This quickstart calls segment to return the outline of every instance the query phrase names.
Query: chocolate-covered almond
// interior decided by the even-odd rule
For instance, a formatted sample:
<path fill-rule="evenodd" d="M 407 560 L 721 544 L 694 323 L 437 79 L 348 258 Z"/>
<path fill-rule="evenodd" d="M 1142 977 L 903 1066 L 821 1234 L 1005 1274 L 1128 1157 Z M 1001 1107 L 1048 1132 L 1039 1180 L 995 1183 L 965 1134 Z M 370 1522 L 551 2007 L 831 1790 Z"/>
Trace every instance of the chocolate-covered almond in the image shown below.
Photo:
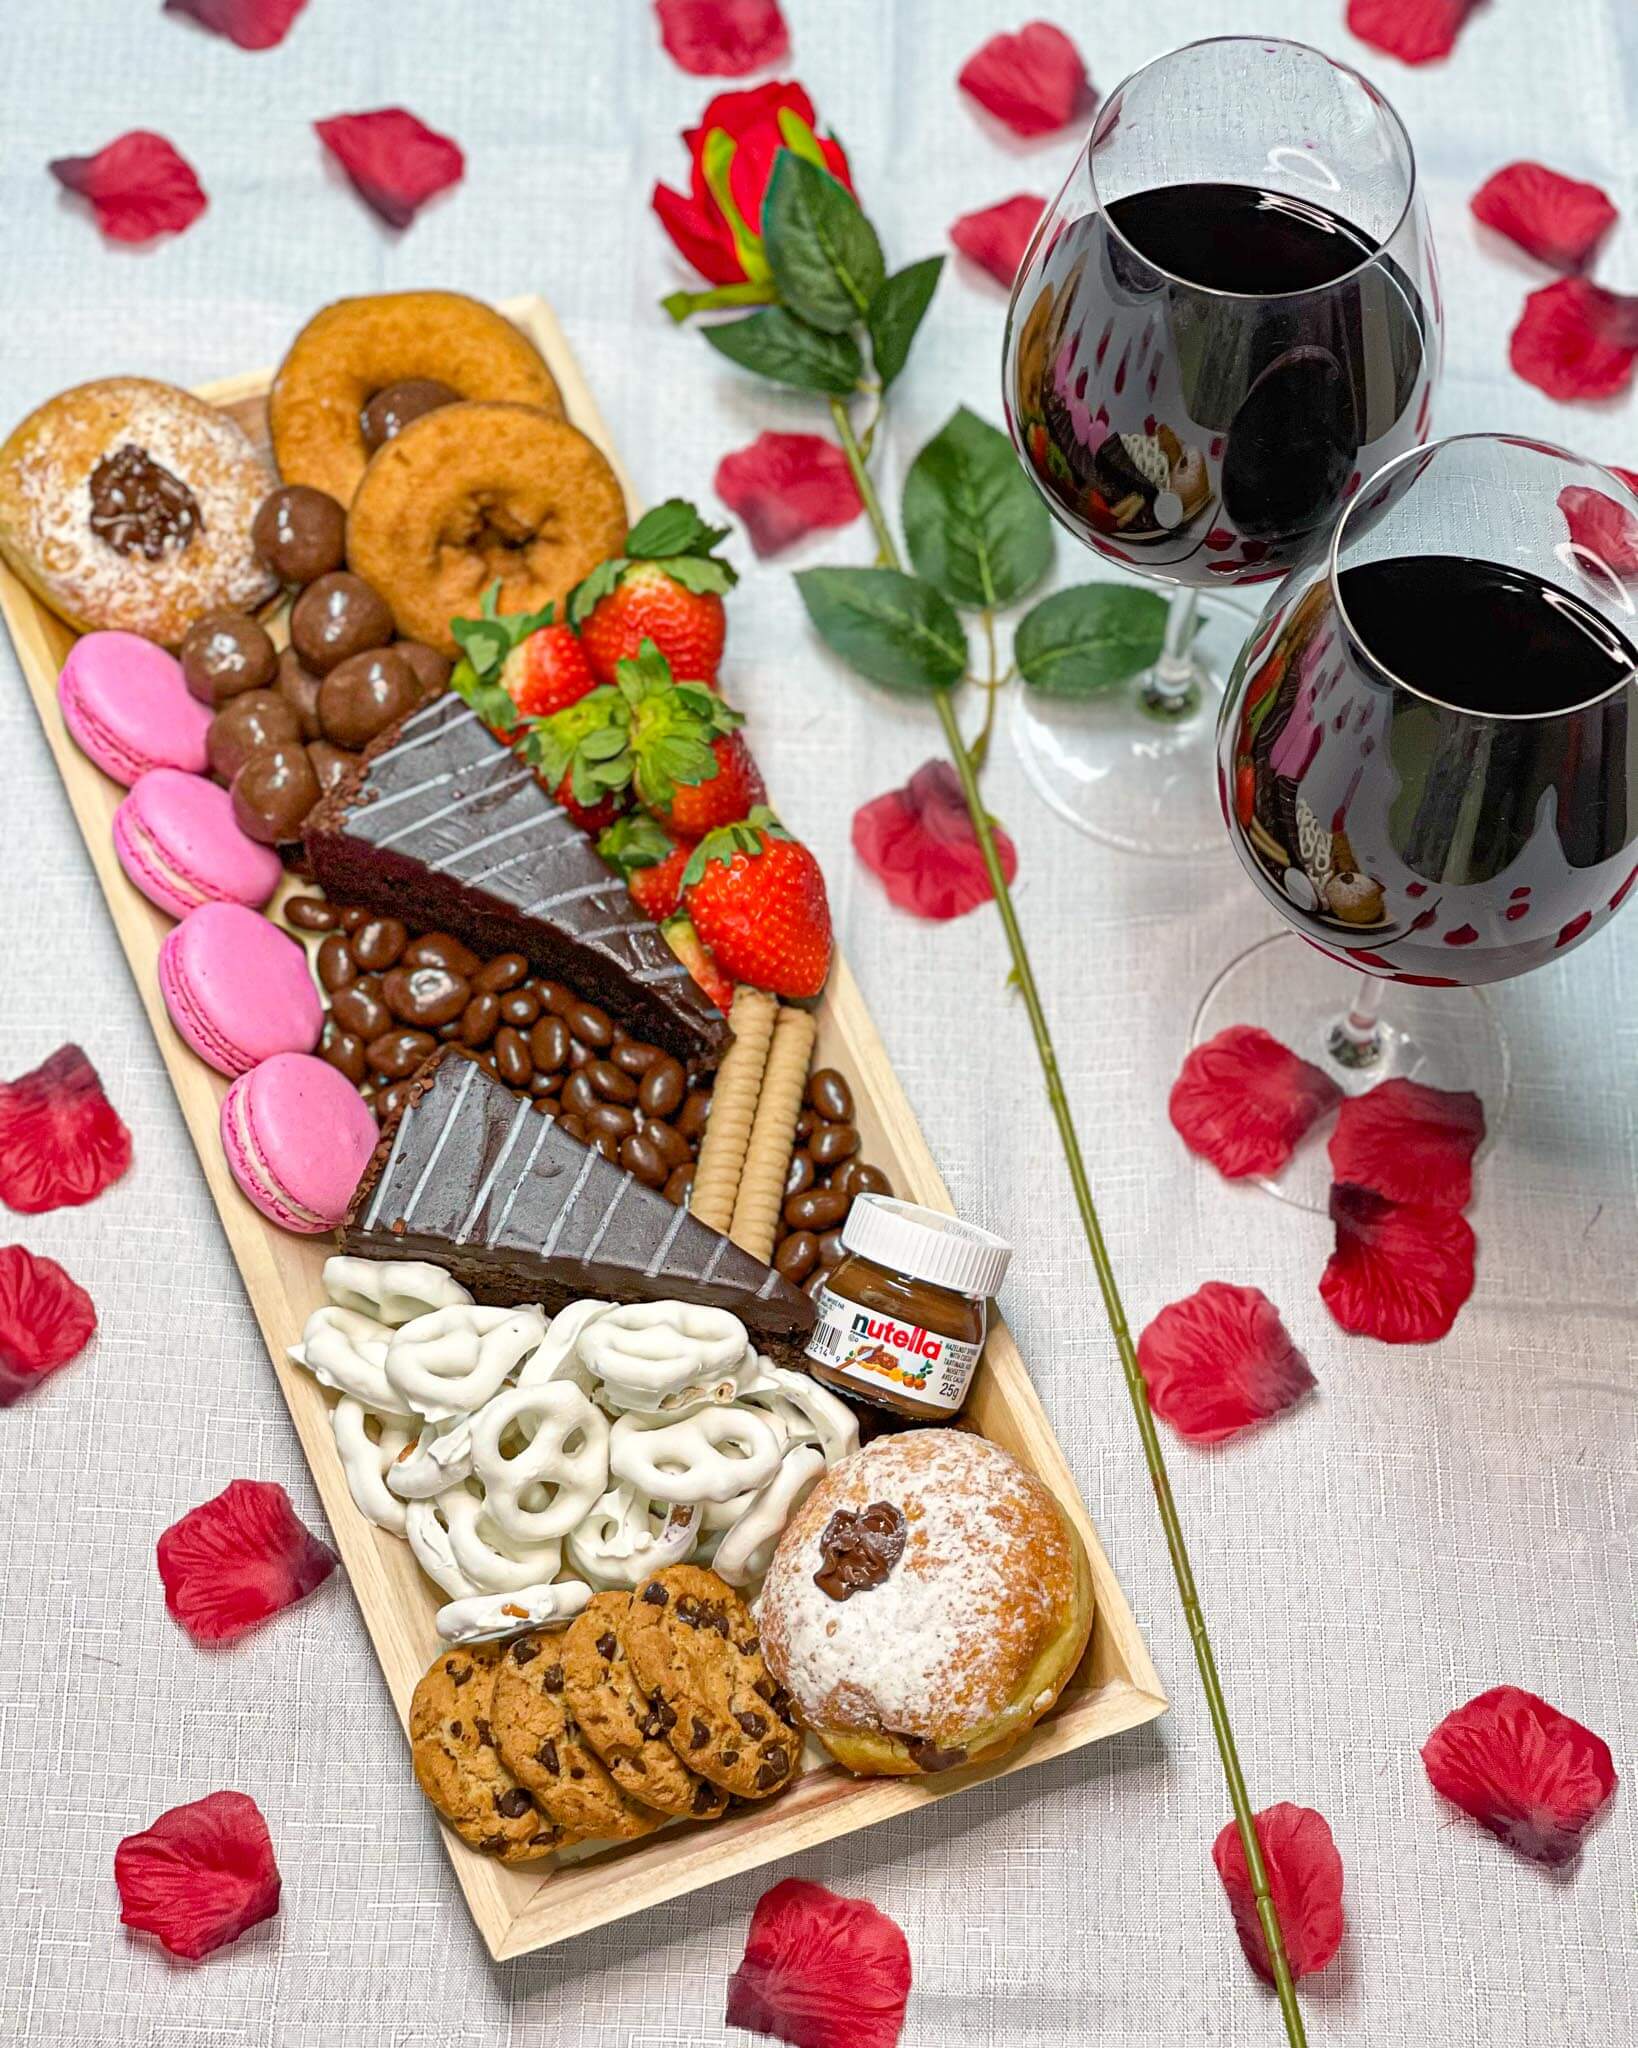
<path fill-rule="evenodd" d="M 343 747 L 360 748 L 413 710 L 421 697 L 419 686 L 406 659 L 389 647 L 370 649 L 343 659 L 324 676 L 317 696 L 317 711 L 324 738 Z"/>
<path fill-rule="evenodd" d="M 199 618 L 187 631 L 178 654 L 189 693 L 207 705 L 218 706 L 247 691 L 267 688 L 274 680 L 278 658 L 269 635 L 259 622 L 243 613 L 221 609 Z"/>
<path fill-rule="evenodd" d="M 287 485 L 273 491 L 261 502 L 251 526 L 251 543 L 263 563 L 285 584 L 305 585 L 342 567 L 345 560 L 345 512 L 338 501 L 325 492 L 307 485 Z"/>
<path fill-rule="evenodd" d="M 370 1069 L 384 1080 L 406 1079 L 437 1048 L 438 1042 L 431 1033 L 404 1028 L 387 1032 L 375 1038 L 368 1046 L 366 1057 Z"/>
<path fill-rule="evenodd" d="M 469 982 L 438 966 L 398 967 L 391 968 L 382 978 L 382 995 L 395 1016 L 405 1023 L 424 1029 L 432 1029 L 460 1019 L 472 994 Z"/>
<path fill-rule="evenodd" d="M 435 931 L 420 935 L 411 941 L 404 951 L 403 960 L 406 965 L 437 965 L 470 980 L 483 965 L 482 959 L 448 932 Z"/>
<path fill-rule="evenodd" d="M 274 687 L 297 714 L 303 739 L 310 741 L 320 738 L 322 734 L 317 705 L 321 679 L 304 668 L 295 650 L 287 646 L 279 655 Z"/>
<path fill-rule="evenodd" d="M 377 592 L 361 578 L 343 570 L 321 576 L 302 592 L 291 612 L 291 641 L 306 668 L 323 677 L 343 661 L 359 653 L 386 646 L 394 636 L 392 613 Z"/>
<path fill-rule="evenodd" d="M 256 689 L 231 699 L 216 712 L 207 731 L 207 757 L 213 775 L 230 784 L 253 754 L 273 746 L 299 744 L 301 736 L 298 717 L 283 697 L 268 689 Z"/>
<path fill-rule="evenodd" d="M 302 826 L 321 794 L 318 778 L 305 748 L 294 738 L 288 743 L 266 747 L 251 755 L 238 772 L 230 786 L 234 818 L 246 836 L 271 846 L 299 840 Z"/>
<path fill-rule="evenodd" d="M 378 972 L 390 967 L 401 958 L 409 942 L 409 934 L 406 927 L 397 919 L 384 917 L 370 917 L 349 935 L 353 954 L 360 967 L 372 972 Z"/>

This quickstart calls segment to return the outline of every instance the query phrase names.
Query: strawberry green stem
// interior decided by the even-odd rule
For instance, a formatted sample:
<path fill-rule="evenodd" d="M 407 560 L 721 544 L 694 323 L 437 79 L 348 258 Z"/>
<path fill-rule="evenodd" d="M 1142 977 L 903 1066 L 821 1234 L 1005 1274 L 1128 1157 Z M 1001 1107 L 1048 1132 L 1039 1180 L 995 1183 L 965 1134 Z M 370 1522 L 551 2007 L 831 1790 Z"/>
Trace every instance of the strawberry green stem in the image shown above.
<path fill-rule="evenodd" d="M 1081 1222 L 1129 1396 L 1189 1632 L 1266 1945 L 1290 2048 L 1306 2048 L 1306 2035 L 1217 1666 L 1160 1440 L 1096 1205 L 1049 1026 L 980 792 L 973 759 L 965 744 L 948 688 L 931 693 L 989 878 L 1029 1021 Z M 897 547 L 861 458 L 845 407 L 831 400 L 839 436 L 877 540 L 881 565 L 900 568 Z"/>

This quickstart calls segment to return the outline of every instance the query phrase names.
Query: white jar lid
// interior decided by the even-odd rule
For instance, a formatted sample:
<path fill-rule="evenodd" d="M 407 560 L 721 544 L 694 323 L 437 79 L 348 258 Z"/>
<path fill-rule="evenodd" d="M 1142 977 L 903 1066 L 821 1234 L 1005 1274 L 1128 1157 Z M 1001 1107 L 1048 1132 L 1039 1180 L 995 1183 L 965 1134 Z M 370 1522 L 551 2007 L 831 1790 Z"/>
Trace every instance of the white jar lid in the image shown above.
<path fill-rule="evenodd" d="M 1012 1247 L 1000 1237 L 947 1214 L 878 1194 L 864 1193 L 856 1196 L 841 1231 L 842 1247 L 886 1268 L 965 1295 L 988 1299 L 998 1291 L 1012 1255 Z"/>

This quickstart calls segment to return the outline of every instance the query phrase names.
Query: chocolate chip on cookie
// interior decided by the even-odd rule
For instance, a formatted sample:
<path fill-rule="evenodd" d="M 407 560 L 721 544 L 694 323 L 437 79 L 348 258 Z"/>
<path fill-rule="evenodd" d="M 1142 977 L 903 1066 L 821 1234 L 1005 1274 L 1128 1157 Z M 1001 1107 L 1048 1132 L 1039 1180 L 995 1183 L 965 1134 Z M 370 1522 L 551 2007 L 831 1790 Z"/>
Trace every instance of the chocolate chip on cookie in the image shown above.
<path fill-rule="evenodd" d="M 501 1759 L 550 1820 L 580 1837 L 631 1839 L 650 1833 L 662 1823 L 660 1812 L 628 1796 L 583 1737 L 566 1702 L 562 1635 L 537 1630 L 510 1641 L 497 1671 L 490 1717 Z"/>
<path fill-rule="evenodd" d="M 414 1770 L 422 1791 L 444 1820 L 471 1846 L 508 1864 L 533 1862 L 579 1838 L 539 1809 L 529 1790 L 510 1772 L 494 1744 L 493 1699 L 502 1653 L 499 1645 L 478 1643 L 441 1654 L 420 1679 L 412 1699 L 409 1724 Z"/>

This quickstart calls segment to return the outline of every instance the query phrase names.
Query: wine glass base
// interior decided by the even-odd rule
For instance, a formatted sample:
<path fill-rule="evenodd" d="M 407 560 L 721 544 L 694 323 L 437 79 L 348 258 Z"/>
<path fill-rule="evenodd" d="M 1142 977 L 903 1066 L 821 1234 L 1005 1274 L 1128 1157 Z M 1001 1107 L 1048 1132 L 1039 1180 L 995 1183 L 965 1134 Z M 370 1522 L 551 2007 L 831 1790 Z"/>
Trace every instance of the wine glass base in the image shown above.
<path fill-rule="evenodd" d="M 1010 722 L 1012 741 L 1034 789 L 1054 812 L 1082 834 L 1131 854 L 1178 859 L 1215 855 L 1225 848 L 1216 783 L 1216 725 L 1224 685 L 1259 619 L 1256 609 L 1213 593 L 1199 595 L 1199 629 L 1193 646 L 1201 680 L 1187 709 L 1177 714 L 1161 714 L 1145 706 L 1141 678 L 1086 699 L 1051 697 L 1019 684 L 1013 697 Z"/>
<path fill-rule="evenodd" d="M 1360 1095 L 1388 1078 L 1410 1078 L 1436 1088 L 1476 1092 L 1485 1107 L 1486 1135 L 1480 1158 L 1491 1147 L 1506 1115 L 1512 1089 L 1509 1045 L 1486 991 L 1474 988 L 1424 988 L 1389 982 L 1381 990 L 1382 1007 L 1373 1056 L 1360 1059 L 1345 1023 L 1358 980 L 1292 933 L 1280 933 L 1255 944 L 1226 967 L 1207 990 L 1192 1022 L 1191 1049 L 1232 1025 L 1257 1025 L 1328 1074 L 1345 1095 Z M 1326 1144 L 1331 1122 L 1325 1118 L 1311 1130 L 1281 1174 L 1254 1183 L 1284 1203 L 1327 1214 L 1332 1176 Z"/>

